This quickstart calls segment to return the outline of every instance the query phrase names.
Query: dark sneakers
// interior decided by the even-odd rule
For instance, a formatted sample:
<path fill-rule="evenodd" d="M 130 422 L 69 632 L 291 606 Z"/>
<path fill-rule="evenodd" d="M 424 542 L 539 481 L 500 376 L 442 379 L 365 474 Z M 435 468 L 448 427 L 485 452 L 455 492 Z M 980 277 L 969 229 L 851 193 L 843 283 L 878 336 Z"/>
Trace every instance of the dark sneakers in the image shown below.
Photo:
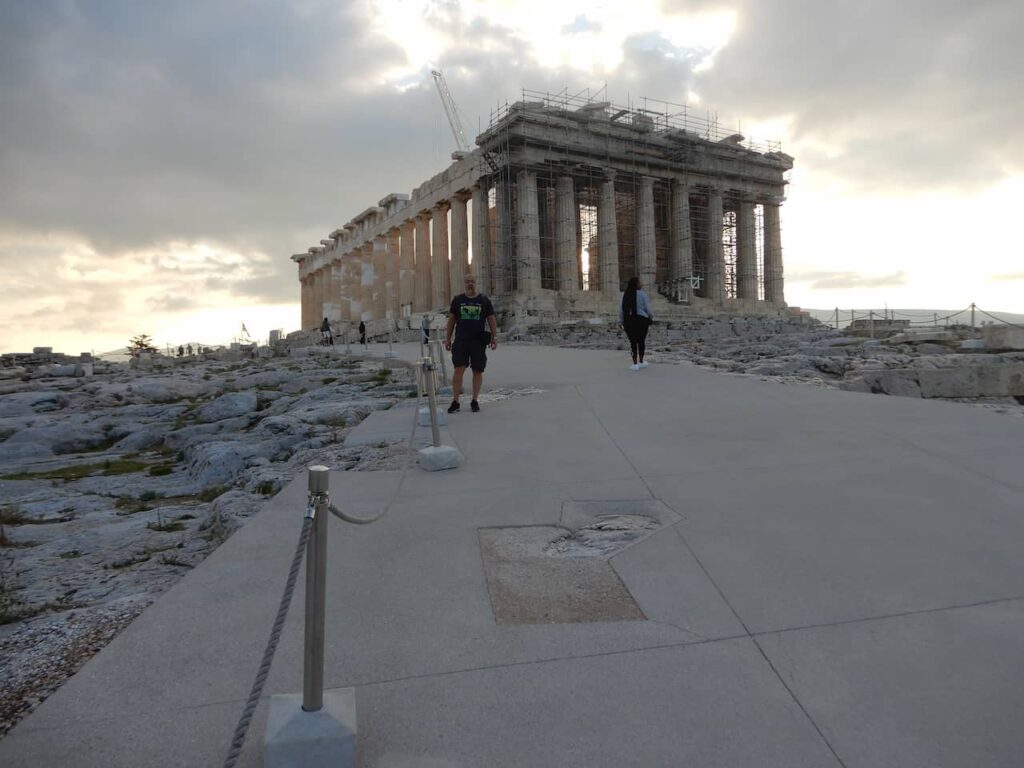
<path fill-rule="evenodd" d="M 479 404 L 476 400 L 472 400 L 470 406 L 471 404 L 471 411 L 474 412 L 479 412 L 480 408 Z"/>
<path fill-rule="evenodd" d="M 457 401 L 453 401 L 447 410 L 448 413 L 450 414 L 460 411 L 460 403 Z"/>

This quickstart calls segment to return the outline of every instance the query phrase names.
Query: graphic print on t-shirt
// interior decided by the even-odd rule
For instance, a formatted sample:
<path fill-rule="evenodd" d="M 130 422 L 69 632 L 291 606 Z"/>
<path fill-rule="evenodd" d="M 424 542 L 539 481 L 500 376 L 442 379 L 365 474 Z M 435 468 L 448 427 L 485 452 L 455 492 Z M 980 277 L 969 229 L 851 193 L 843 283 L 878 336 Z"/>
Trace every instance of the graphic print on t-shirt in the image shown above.
<path fill-rule="evenodd" d="M 481 312 L 482 308 L 480 304 L 464 303 L 460 305 L 460 320 L 477 321 L 481 320 Z"/>

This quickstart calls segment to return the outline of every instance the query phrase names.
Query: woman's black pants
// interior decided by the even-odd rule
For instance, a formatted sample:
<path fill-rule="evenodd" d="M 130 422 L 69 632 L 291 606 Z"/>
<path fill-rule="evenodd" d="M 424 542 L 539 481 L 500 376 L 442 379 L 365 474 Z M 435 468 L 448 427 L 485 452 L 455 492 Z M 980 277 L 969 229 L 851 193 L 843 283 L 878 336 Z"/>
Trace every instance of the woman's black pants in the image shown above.
<path fill-rule="evenodd" d="M 641 316 L 635 316 L 626 320 L 624 324 L 625 331 L 630 342 L 631 352 L 633 359 L 643 361 L 645 353 L 645 344 L 650 322 L 648 318 Z"/>

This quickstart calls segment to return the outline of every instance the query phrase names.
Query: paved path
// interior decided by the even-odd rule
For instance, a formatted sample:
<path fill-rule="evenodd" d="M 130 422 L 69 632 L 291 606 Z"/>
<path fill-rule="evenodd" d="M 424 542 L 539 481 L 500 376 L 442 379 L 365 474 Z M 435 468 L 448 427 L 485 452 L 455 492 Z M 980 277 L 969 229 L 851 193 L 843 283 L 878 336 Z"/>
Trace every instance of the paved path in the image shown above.
<path fill-rule="evenodd" d="M 962 405 L 849 393 L 773 383 L 669 364 L 631 373 L 624 354 L 507 346 L 493 353 L 487 385 L 544 389 L 451 417 L 447 434 L 467 456 L 457 471 L 332 473 L 333 499 L 362 515 L 396 501 L 382 521 L 359 528 L 330 520 L 326 687 L 357 688 L 360 765 L 385 768 L 493 768 L 501 766 L 758 766 L 1021 766 L 1024 750 L 1024 422 Z M 301 478 L 158 601 L 0 744 L 0 765 L 15 766 L 219 766 L 262 651 L 300 526 L 305 481 Z M 481 527 L 557 525 L 569 503 L 585 501 L 659 501 L 668 509 L 666 526 L 613 558 L 610 564 L 646 620 L 552 624 L 496 624 L 481 554 Z M 301 598 L 296 598 L 265 694 L 301 689 Z M 257 710 L 241 764 L 259 765 L 266 701 Z"/>

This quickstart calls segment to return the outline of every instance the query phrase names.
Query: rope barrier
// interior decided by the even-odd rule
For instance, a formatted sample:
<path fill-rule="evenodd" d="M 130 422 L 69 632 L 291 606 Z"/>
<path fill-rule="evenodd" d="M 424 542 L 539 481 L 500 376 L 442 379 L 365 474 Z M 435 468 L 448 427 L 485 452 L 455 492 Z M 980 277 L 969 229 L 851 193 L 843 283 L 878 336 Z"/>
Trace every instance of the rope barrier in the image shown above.
<path fill-rule="evenodd" d="M 228 754 L 223 764 L 224 768 L 234 768 L 239 757 L 254 712 L 261 696 L 289 609 L 299 569 L 310 532 L 312 521 L 312 516 L 308 507 L 287 579 L 285 588 L 259 668 L 251 690 L 238 723 L 235 729 Z"/>
<path fill-rule="evenodd" d="M 1012 323 L 989 313 L 979 308 L 975 307 L 976 311 L 990 318 L 1008 326 L 1018 328 L 1024 329 L 1024 326 L 1018 324 Z"/>
<path fill-rule="evenodd" d="M 229 750 L 222 768 L 234 768 L 241 753 L 251 720 L 260 698 L 277 648 L 294 592 L 298 573 L 309 538 L 315 513 L 314 494 L 310 493 L 302 528 L 289 571 L 286 584 L 263 656 L 241 716 L 233 734 Z M 409 453 L 392 497 L 379 514 L 366 518 L 353 516 L 338 509 L 333 503 L 329 503 L 328 509 L 333 515 L 346 522 L 359 525 L 369 524 L 383 517 L 392 507 L 399 493 L 411 463 L 412 455 L 411 451 L 417 426 L 419 406 L 423 396 L 419 393 L 413 412 L 414 416 L 408 442 Z"/>

